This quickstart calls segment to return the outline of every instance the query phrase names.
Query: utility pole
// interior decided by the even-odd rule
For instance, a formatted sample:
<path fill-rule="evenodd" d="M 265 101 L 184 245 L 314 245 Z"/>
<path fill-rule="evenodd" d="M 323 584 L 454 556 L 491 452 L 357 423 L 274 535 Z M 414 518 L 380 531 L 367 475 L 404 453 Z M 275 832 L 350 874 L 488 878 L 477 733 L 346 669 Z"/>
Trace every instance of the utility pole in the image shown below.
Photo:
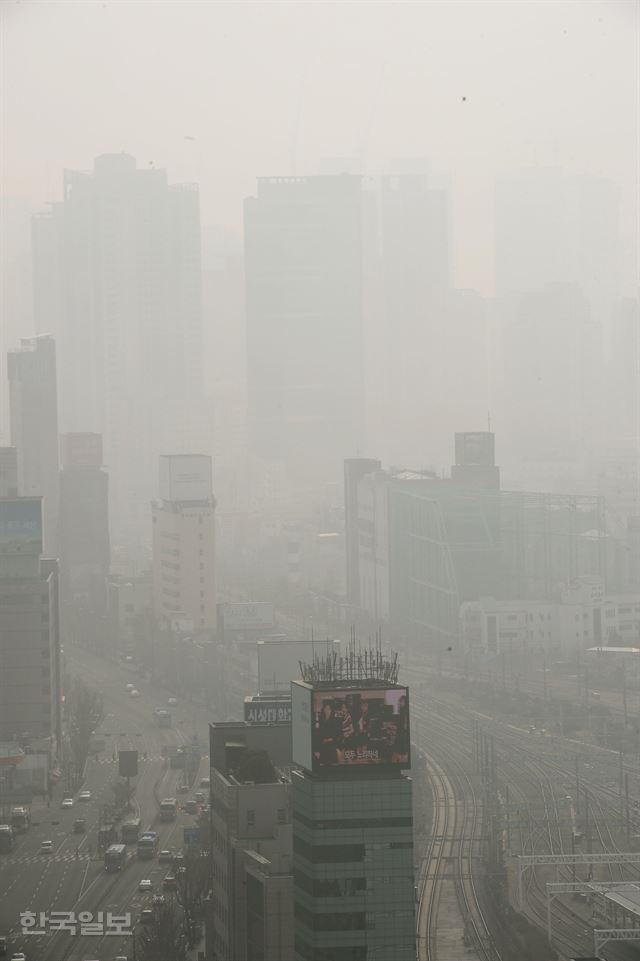
<path fill-rule="evenodd" d="M 576 794 L 576 816 L 579 816 L 580 812 L 580 790 L 579 767 L 579 757 L 576 753 L 575 762 L 575 772 Z"/>

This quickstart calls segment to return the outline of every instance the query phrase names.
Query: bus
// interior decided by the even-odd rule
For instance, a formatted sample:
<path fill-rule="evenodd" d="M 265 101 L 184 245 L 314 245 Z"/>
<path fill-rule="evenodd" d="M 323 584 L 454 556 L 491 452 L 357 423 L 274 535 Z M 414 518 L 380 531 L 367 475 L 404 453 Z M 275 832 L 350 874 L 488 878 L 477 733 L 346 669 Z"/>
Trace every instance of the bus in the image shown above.
<path fill-rule="evenodd" d="M 121 827 L 121 840 L 123 844 L 137 843 L 139 837 L 141 826 L 141 822 L 139 818 L 132 818 L 124 822 Z"/>
<path fill-rule="evenodd" d="M 116 872 L 122 870 L 126 863 L 127 859 L 127 850 L 125 845 L 121 844 L 113 844 L 105 851 L 104 859 L 105 871 L 110 872 Z"/>
<path fill-rule="evenodd" d="M 160 804 L 160 817 L 161 821 L 172 821 L 176 819 L 177 813 L 177 802 L 176 798 L 164 798 Z"/>
<path fill-rule="evenodd" d="M 101 849 L 106 849 L 112 844 L 117 842 L 117 828 L 112 822 L 106 821 L 99 826 L 98 833 L 98 847 Z"/>
<path fill-rule="evenodd" d="M 171 714 L 167 710 L 161 709 L 156 709 L 154 712 L 154 721 L 158 727 L 170 728 L 172 721 Z"/>
<path fill-rule="evenodd" d="M 137 845 L 137 855 L 139 860 L 149 860 L 154 858 L 159 844 L 159 835 L 155 832 L 146 832 L 138 838 Z"/>
<path fill-rule="evenodd" d="M 24 807 L 13 807 L 11 810 L 11 825 L 16 833 L 26 833 L 30 825 L 30 818 L 28 810 Z"/>
<path fill-rule="evenodd" d="M 12 851 L 15 845 L 15 835 L 12 826 L 7 824 L 0 824 L 0 853 L 8 853 Z"/>

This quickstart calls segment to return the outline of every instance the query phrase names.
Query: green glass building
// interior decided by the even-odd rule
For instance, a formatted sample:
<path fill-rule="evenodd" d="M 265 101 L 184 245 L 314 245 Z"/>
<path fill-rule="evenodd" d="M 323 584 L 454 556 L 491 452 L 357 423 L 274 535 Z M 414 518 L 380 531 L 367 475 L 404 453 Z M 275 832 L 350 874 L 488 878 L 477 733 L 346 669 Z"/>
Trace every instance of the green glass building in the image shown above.
<path fill-rule="evenodd" d="M 409 767 L 408 689 L 369 678 L 358 683 L 346 681 L 315 683 L 293 682 L 293 757 L 303 768 L 292 773 L 295 961 L 416 961 L 412 791 L 412 781 L 404 773 Z"/>

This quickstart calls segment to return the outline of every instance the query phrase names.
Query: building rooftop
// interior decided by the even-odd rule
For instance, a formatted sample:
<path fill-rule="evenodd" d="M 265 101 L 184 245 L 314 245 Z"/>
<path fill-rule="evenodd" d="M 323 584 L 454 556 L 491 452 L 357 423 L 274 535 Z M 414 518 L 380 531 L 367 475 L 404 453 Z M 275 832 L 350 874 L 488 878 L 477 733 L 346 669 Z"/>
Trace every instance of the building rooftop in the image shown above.
<path fill-rule="evenodd" d="M 640 919 L 640 886 L 630 883 L 628 889 L 606 892 L 605 896 L 607 900 L 611 901 L 621 907 L 626 911 L 634 915 Z"/>

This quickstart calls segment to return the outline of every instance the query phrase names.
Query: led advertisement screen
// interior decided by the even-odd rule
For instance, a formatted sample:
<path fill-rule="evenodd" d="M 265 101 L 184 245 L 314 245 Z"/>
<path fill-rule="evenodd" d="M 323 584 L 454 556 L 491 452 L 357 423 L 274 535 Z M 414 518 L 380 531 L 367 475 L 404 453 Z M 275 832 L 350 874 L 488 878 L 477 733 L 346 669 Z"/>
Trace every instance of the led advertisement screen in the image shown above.
<path fill-rule="evenodd" d="M 406 769 L 410 767 L 410 743 L 408 689 L 395 687 L 390 689 L 351 689 L 314 691 L 312 697 L 312 739 L 313 771 L 344 766 L 361 766 L 384 765 Z"/>

